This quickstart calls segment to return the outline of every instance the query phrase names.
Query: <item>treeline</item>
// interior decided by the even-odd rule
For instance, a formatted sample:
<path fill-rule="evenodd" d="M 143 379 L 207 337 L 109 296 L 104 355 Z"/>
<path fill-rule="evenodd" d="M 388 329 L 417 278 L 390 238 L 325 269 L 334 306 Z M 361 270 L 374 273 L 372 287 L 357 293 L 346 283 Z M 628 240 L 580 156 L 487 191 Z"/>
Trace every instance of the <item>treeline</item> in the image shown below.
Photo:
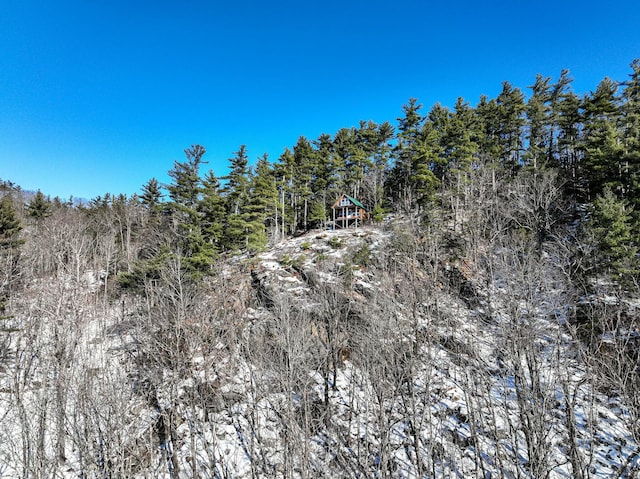
<path fill-rule="evenodd" d="M 258 251 L 269 241 L 322 225 L 330 216 L 330 206 L 343 192 L 357 198 L 369 208 L 375 221 L 380 221 L 386 212 L 394 211 L 428 218 L 431 208 L 442 206 L 455 212 L 456 205 L 465 202 L 473 172 L 482 169 L 489 170 L 498 178 L 557 169 L 571 207 L 590 204 L 598 227 L 610 232 L 603 240 L 603 252 L 616 264 L 633 255 L 633 239 L 640 230 L 638 218 L 640 151 L 640 61 L 634 60 L 628 80 L 619 82 L 604 78 L 594 91 L 581 97 L 572 91 L 572 79 L 565 69 L 556 80 L 538 75 L 526 94 L 506 81 L 496 98 L 481 97 L 475 108 L 460 97 L 452 109 L 436 104 L 426 113 L 415 98 L 408 101 L 396 125 L 363 121 L 356 127 L 339 129 L 334 135 L 324 134 L 312 140 L 301 136 L 291 148 L 287 148 L 272 165 L 265 154 L 252 168 L 244 145 L 230 159 L 230 174 L 219 178 L 211 171 L 199 177 L 204 148 L 196 145 L 186 150 L 186 161 L 177 163 L 169 173 L 173 182 L 162 189 L 155 179 L 144 186 L 140 201 L 151 211 L 163 210 L 181 239 L 179 245 L 195 266 L 205 268 L 220 252 L 241 250 Z"/>
<path fill-rule="evenodd" d="M 456 228 L 460 222 L 460 205 L 466 204 L 472 178 L 479 170 L 490 172 L 495 181 L 520 175 L 558 170 L 566 200 L 577 213 L 580 205 L 589 205 L 593 230 L 599 232 L 603 264 L 625 273 L 634 269 L 628 262 L 634 258 L 640 223 L 638 203 L 640 199 L 640 60 L 633 60 L 627 81 L 602 80 L 594 91 L 579 97 L 572 89 L 572 79 L 565 69 L 556 80 L 538 74 L 527 94 L 505 81 L 497 98 L 481 97 L 475 108 L 460 97 L 452 109 L 436 104 L 426 113 L 416 99 L 410 99 L 396 125 L 363 121 L 356 127 L 339 129 L 334 135 L 323 134 L 313 141 L 301 136 L 292 148 L 287 148 L 273 164 L 265 153 L 252 167 L 244 144 L 231 156 L 228 176 L 219 177 L 212 171 L 201 174 L 206 149 L 198 144 L 185 150 L 186 160 L 176 162 L 169 174 L 172 183 L 163 186 L 154 178 L 144 185 L 140 195 L 132 197 L 106 195 L 94 199 L 82 208 L 92 219 L 106 214 L 132 217 L 117 223 L 130 230 L 119 232 L 119 241 L 125 249 L 133 236 L 143 243 L 138 252 L 125 251 L 126 258 L 140 254 L 137 262 L 126 264 L 124 283 L 142 281 L 166 256 L 179 252 L 191 272 L 208 274 L 218 255 L 239 251 L 255 252 L 284 237 L 322 225 L 330 218 L 330 206 L 343 192 L 360 200 L 371 212 L 374 221 L 381 221 L 387 212 L 397 212 L 427 219 L 432 208 L 443 207 L 451 212 Z M 50 206 L 40 192 L 29 202 L 29 215 L 36 219 L 44 217 L 49 209 L 70 206 L 60 202 Z"/>

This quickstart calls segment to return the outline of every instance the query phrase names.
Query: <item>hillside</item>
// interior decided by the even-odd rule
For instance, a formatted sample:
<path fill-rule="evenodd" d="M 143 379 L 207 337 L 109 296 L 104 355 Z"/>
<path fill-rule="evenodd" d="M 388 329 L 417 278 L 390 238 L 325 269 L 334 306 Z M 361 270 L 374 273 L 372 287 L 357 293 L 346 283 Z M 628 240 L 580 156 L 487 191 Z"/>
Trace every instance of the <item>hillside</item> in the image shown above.
<path fill-rule="evenodd" d="M 551 247 L 537 256 L 482 244 L 477 256 L 456 257 L 458 234 L 445 228 L 429 235 L 401 217 L 380 226 L 338 230 L 318 230 L 278 243 L 255 257 L 230 257 L 205 283 L 191 284 L 175 264 L 136 295 L 105 296 L 105 272 L 82 269 L 29 281 L 16 299 L 3 344 L 0 451 L 3 477 L 356 477 L 632 477 L 638 466 L 633 414 L 620 390 L 609 389 L 568 322 L 567 293 L 560 262 Z"/>
<path fill-rule="evenodd" d="M 225 177 L 203 169 L 210 162 L 204 145 L 192 145 L 168 173 L 169 185 L 151 177 L 138 195 L 106 194 L 84 203 L 27 194 L 14 182 L 0 182 L 0 476 L 28 478 L 344 477 L 443 478 L 636 478 L 640 470 L 640 60 L 634 60 L 627 81 L 602 80 L 590 94 L 575 95 L 567 69 L 555 80 L 537 75 L 529 96 L 505 81 L 497 98 L 482 97 L 474 108 L 460 97 L 452 110 L 437 103 L 426 114 L 416 99 L 409 99 L 396 123 L 366 121 L 311 140 L 301 136 L 272 163 L 266 153 L 251 165 L 245 144 L 232 154 Z"/>

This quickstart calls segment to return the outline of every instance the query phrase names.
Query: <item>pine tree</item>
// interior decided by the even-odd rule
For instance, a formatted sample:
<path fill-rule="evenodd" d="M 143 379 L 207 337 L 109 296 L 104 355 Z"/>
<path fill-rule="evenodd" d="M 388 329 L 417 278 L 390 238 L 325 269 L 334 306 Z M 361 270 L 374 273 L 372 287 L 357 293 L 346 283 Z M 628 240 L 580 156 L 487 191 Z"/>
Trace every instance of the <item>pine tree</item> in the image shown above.
<path fill-rule="evenodd" d="M 361 121 L 358 129 L 353 130 L 354 135 L 353 152 L 347 165 L 347 170 L 349 173 L 349 183 L 351 183 L 350 193 L 354 197 L 369 202 L 362 195 L 362 191 L 365 179 L 373 165 L 373 159 L 377 146 L 378 128 L 377 124 L 372 121 Z"/>
<path fill-rule="evenodd" d="M 523 115 L 525 108 L 524 95 L 518 88 L 514 88 L 509 82 L 504 82 L 502 91 L 496 99 L 497 110 L 498 114 L 498 122 L 497 129 L 500 146 L 499 155 L 500 162 L 505 171 L 515 172 L 520 166 L 520 156 L 523 149 L 522 137 L 523 129 L 525 122 Z"/>
<path fill-rule="evenodd" d="M 39 189 L 35 196 L 31 200 L 27 206 L 27 215 L 35 220 L 39 222 L 51 215 L 51 203 L 44 195 Z"/>
<path fill-rule="evenodd" d="M 227 215 L 225 227 L 225 232 L 224 243 L 225 249 L 231 250 L 235 250 L 246 247 L 247 229 L 246 219 L 243 215 L 242 212 L 247 202 L 249 195 L 250 172 L 248 166 L 248 159 L 245 145 L 241 145 L 238 150 L 230 160 L 230 173 L 225 177 L 226 183 L 222 190 L 226 203 Z"/>
<path fill-rule="evenodd" d="M 269 163 L 266 153 L 258 162 L 256 166 L 255 173 L 251 178 L 250 185 L 250 194 L 247 202 L 243 209 L 243 217 L 245 225 L 245 248 L 251 252 L 256 252 L 261 250 L 267 245 L 267 225 L 273 225 L 276 219 L 277 209 L 277 199 L 278 199 L 273 170 Z"/>
<path fill-rule="evenodd" d="M 184 263 L 187 271 L 197 277 L 203 274 L 205 275 L 211 273 L 211 267 L 215 260 L 218 252 L 216 248 L 204 235 L 202 229 L 192 229 L 189 233 L 185 240 L 184 244 L 187 249 L 183 251 L 184 257 Z"/>
<path fill-rule="evenodd" d="M 167 187 L 172 203 L 184 211 L 190 210 L 194 210 L 201 196 L 202 191 L 199 173 L 199 168 L 203 161 L 203 155 L 206 153 L 206 149 L 200 145 L 192 145 L 191 147 L 184 150 L 186 161 L 182 162 L 174 162 L 174 168 L 167 173 L 174 181 Z"/>
<path fill-rule="evenodd" d="M 637 248 L 632 231 L 632 223 L 631 212 L 626 201 L 617 197 L 608 186 L 605 186 L 604 191 L 593 201 L 591 227 L 596 239 L 598 249 L 593 259 L 595 263 L 595 270 L 607 272 L 615 278 L 625 278 L 632 274 L 636 274 L 638 269 Z"/>
<path fill-rule="evenodd" d="M 338 196 L 340 189 L 337 185 L 340 173 L 334 167 L 335 155 L 331 136 L 327 134 L 321 134 L 318 139 L 313 141 L 314 151 L 315 156 L 314 167 L 310 187 L 312 191 L 313 195 L 312 203 L 309 209 L 309 223 L 316 224 L 321 221 L 325 221 L 327 217 L 326 211 L 330 200 Z"/>
<path fill-rule="evenodd" d="M 228 175 L 222 178 L 226 181 L 222 191 L 227 203 L 227 209 L 230 214 L 236 215 L 240 214 L 240 209 L 245 202 L 248 196 L 249 176 L 248 163 L 248 159 L 245 145 L 241 145 L 233 157 L 229 159 L 230 165 L 230 170 Z"/>
<path fill-rule="evenodd" d="M 462 98 L 458 98 L 454 111 L 449 120 L 442 139 L 443 153 L 447 161 L 445 181 L 450 193 L 450 205 L 454 212 L 454 226 L 459 224 L 461 208 L 467 201 L 468 187 L 470 183 L 469 176 L 474 166 L 478 166 L 479 148 L 479 140 L 481 133 L 479 129 L 480 123 L 474 110 Z"/>
<path fill-rule="evenodd" d="M 224 246 L 224 225 L 226 214 L 225 201 L 221 194 L 221 188 L 220 183 L 213 171 L 209 170 L 202 181 L 202 198 L 199 203 L 197 209 L 200 216 L 201 226 L 201 230 L 205 240 L 212 244 L 216 251 L 221 251 Z"/>
<path fill-rule="evenodd" d="M 385 202 L 387 197 L 384 187 L 390 160 L 392 148 L 390 143 L 395 134 L 393 126 L 388 122 L 383 122 L 378 128 L 373 160 L 373 166 L 369 175 L 371 194 L 372 199 L 364 198 L 371 204 L 374 221 L 380 222 L 383 218 L 386 206 Z"/>
<path fill-rule="evenodd" d="M 428 175 L 427 166 L 420 167 L 421 172 L 416 171 L 416 165 L 421 164 L 424 151 L 420 153 L 421 145 L 421 140 L 424 136 L 423 127 L 425 119 L 420 113 L 422 105 L 417 103 L 417 99 L 411 98 L 408 104 L 403 105 L 404 116 L 398 119 L 398 132 L 396 136 L 396 143 L 393 153 L 394 164 L 387 180 L 387 190 L 391 192 L 394 200 L 406 210 L 412 209 L 417 201 L 415 186 L 416 180 L 421 181 Z"/>
<path fill-rule="evenodd" d="M 622 135 L 623 149 L 621 161 L 622 165 L 622 179 L 625 196 L 633 205 L 636 214 L 640 213 L 640 59 L 636 59 L 631 63 L 632 72 L 629 80 L 623 83 L 624 87 L 622 95 Z M 640 221 L 638 221 L 639 228 L 640 230 Z"/>
<path fill-rule="evenodd" d="M 410 179 L 411 187 L 414 192 L 415 202 L 418 207 L 424 208 L 435 199 L 436 191 L 445 175 L 447 168 L 447 160 L 445 156 L 444 140 L 446 132 L 450 122 L 450 111 L 436 102 L 430 111 L 417 138 L 414 148 L 411 174 Z"/>
<path fill-rule="evenodd" d="M 619 121 L 619 113 L 617 93 L 617 84 L 606 77 L 598 86 L 595 92 L 585 98 L 584 103 L 585 114 L 584 129 L 584 156 L 583 163 L 584 173 L 588 182 L 588 198 L 593 199 L 604 191 L 607 186 L 624 198 L 624 192 L 622 188 L 621 173 L 622 157 L 623 151 L 618 127 Z"/>
<path fill-rule="evenodd" d="M 292 184 L 293 188 L 295 217 L 298 221 L 296 227 L 301 227 L 305 232 L 308 228 L 309 205 L 313 195 L 311 188 L 312 177 L 317 157 L 310 142 L 304 136 L 300 136 L 293 149 L 294 175 Z"/>
<path fill-rule="evenodd" d="M 295 231 L 296 224 L 293 189 L 293 179 L 295 171 L 293 154 L 289 148 L 285 148 L 285 150 L 280 156 L 274 168 L 274 173 L 279 196 L 279 208 L 280 226 L 279 231 L 282 236 L 286 235 L 288 231 L 291 232 Z"/>
<path fill-rule="evenodd" d="M 22 228 L 11 197 L 7 195 L 0 197 L 0 251 L 4 251 L 15 250 L 25 242 L 19 236 Z"/>
<path fill-rule="evenodd" d="M 581 191 L 586 191 L 586 187 L 581 183 L 582 175 L 579 170 L 582 156 L 581 137 L 582 120 L 581 101 L 575 93 L 571 92 L 567 92 L 558 101 L 553 104 L 553 114 L 557 128 L 557 149 L 558 163 L 565 173 L 568 180 L 568 187 L 576 194 L 580 196 L 585 196 Z"/>
<path fill-rule="evenodd" d="M 416 158 L 414 162 L 414 170 L 418 171 L 417 164 L 425 163 L 440 184 L 448 174 L 452 155 L 458 142 L 458 138 L 452 139 L 452 143 L 448 144 L 448 132 L 451 127 L 452 114 L 450 110 L 437 102 L 431 109 L 428 114 L 419 136 L 416 151 Z"/>
<path fill-rule="evenodd" d="M 482 95 L 476 108 L 476 112 L 479 123 L 479 129 L 481 133 L 479 139 L 479 153 L 481 159 L 485 165 L 493 165 L 497 163 L 501 153 L 501 146 L 499 128 L 499 108 L 495 99 L 488 99 L 487 95 Z"/>
<path fill-rule="evenodd" d="M 569 74 L 569 70 L 563 69 L 556 83 L 551 86 L 549 90 L 549 136 L 547 157 L 546 164 L 553 167 L 559 166 L 565 169 L 565 171 L 569 170 L 571 163 L 567 164 L 563 162 L 562 151 L 562 125 L 561 127 L 562 116 L 569 112 L 573 101 L 578 99 L 571 90 L 571 86 L 573 79 Z M 565 116 L 565 127 L 567 118 Z M 565 140 L 569 139 L 565 135 Z"/>
<path fill-rule="evenodd" d="M 456 102 L 453 113 L 450 117 L 447 127 L 444 133 L 444 149 L 448 161 L 447 168 L 451 176 L 458 181 L 460 175 L 466 175 L 476 160 L 478 155 L 478 139 L 480 135 L 479 124 L 475 112 L 463 98 L 459 97 Z"/>
<path fill-rule="evenodd" d="M 4 314 L 6 306 L 6 302 L 11 295 L 11 288 L 17 273 L 19 254 L 19 247 L 25 242 L 20 237 L 20 233 L 22 228 L 11 198 L 8 194 L 0 198 L 0 317 Z"/>
<path fill-rule="evenodd" d="M 551 140 L 550 119 L 551 108 L 550 104 L 551 100 L 551 95 L 550 78 L 538 74 L 535 83 L 529 87 L 533 92 L 527 103 L 525 112 L 527 117 L 527 149 L 523 156 L 523 161 L 535 171 L 546 164 L 549 157 Z"/>
<path fill-rule="evenodd" d="M 155 214 L 158 210 L 160 205 L 160 201 L 162 197 L 162 193 L 160 189 L 158 180 L 156 178 L 152 178 L 142 187 L 142 194 L 140 198 L 141 203 L 146 207 L 150 214 Z"/>
<path fill-rule="evenodd" d="M 321 226 L 325 224 L 329 216 L 328 208 L 325 202 L 321 197 L 312 201 L 309 208 L 309 212 L 308 221 L 312 227 L 316 227 Z"/>
<path fill-rule="evenodd" d="M 200 165 L 202 162 L 202 158 L 206 150 L 199 145 L 196 145 L 184 150 L 187 159 L 183 162 L 175 162 L 173 169 L 168 172 L 173 181 L 167 187 L 170 199 L 169 207 L 172 213 L 176 232 L 179 236 L 185 237 L 200 227 L 197 206 L 201 198 L 202 192 L 202 187 L 199 172 Z"/>
<path fill-rule="evenodd" d="M 332 168 L 335 179 L 336 191 L 333 192 L 333 196 L 337 197 L 346 192 L 351 194 L 350 176 L 348 170 L 348 164 L 354 149 L 353 145 L 354 141 L 353 129 L 342 128 L 335 133 L 332 142 Z"/>
<path fill-rule="evenodd" d="M 402 194 L 402 190 L 409 188 L 411 178 L 413 170 L 414 160 L 419 143 L 423 123 L 425 119 L 420 113 L 422 105 L 417 103 L 417 99 L 411 98 L 408 104 L 403 105 L 404 117 L 398 118 L 398 132 L 396 137 L 397 141 L 394 151 L 394 165 L 391 172 L 390 183 L 391 189 L 398 193 Z"/>
<path fill-rule="evenodd" d="M 208 241 L 203 234 L 201 218 L 198 208 L 202 199 L 203 188 L 199 173 L 200 166 L 203 162 L 203 156 L 206 152 L 205 148 L 199 145 L 195 145 L 185 150 L 186 162 L 176 162 L 169 175 L 174 181 L 167 187 L 171 201 L 169 205 L 173 215 L 175 236 L 174 252 L 184 257 L 183 263 L 188 272 L 196 275 L 208 273 L 216 255 L 216 250 L 212 243 Z"/>

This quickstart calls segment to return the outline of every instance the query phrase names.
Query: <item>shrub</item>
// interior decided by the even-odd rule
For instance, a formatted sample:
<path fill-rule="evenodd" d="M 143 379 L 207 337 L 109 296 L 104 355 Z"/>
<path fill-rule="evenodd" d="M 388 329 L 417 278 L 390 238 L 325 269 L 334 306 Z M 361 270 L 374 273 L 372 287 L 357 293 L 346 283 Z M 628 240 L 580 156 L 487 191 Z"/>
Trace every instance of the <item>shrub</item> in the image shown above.
<path fill-rule="evenodd" d="M 341 239 L 335 236 L 328 240 L 329 247 L 330 245 L 333 249 L 337 249 L 341 247 L 342 246 L 342 242 Z"/>
<path fill-rule="evenodd" d="M 371 252 L 369 247 L 367 244 L 363 244 L 359 249 L 355 251 L 352 260 L 353 264 L 364 267 L 370 265 L 371 261 Z"/>

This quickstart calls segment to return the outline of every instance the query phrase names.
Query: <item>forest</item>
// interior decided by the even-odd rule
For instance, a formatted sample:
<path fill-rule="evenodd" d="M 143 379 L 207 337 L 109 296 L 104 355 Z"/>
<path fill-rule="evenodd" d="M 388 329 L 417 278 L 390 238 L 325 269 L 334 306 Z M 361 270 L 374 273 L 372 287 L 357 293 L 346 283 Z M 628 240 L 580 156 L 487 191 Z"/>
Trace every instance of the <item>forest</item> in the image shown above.
<path fill-rule="evenodd" d="M 167 185 L 152 177 L 136 195 L 108 193 L 79 204 L 23 189 L 6 178 L 0 183 L 0 477 L 33 478 L 333 477 L 632 478 L 640 475 L 640 282 L 640 59 L 635 59 L 625 80 L 604 79 L 588 94 L 576 95 L 567 69 L 555 79 L 539 75 L 524 91 L 505 81 L 497 98 L 481 97 L 475 106 L 460 97 L 452 109 L 437 103 L 427 110 L 414 98 L 408 100 L 395 121 L 366 121 L 311 140 L 301 136 L 272 163 L 266 153 L 252 162 L 245 144 L 231 154 L 227 176 L 206 170 L 206 147 L 195 144 L 171 168 Z M 340 228 L 332 219 L 332 205 L 345 193 L 363 204 L 370 220 L 353 228 Z"/>

